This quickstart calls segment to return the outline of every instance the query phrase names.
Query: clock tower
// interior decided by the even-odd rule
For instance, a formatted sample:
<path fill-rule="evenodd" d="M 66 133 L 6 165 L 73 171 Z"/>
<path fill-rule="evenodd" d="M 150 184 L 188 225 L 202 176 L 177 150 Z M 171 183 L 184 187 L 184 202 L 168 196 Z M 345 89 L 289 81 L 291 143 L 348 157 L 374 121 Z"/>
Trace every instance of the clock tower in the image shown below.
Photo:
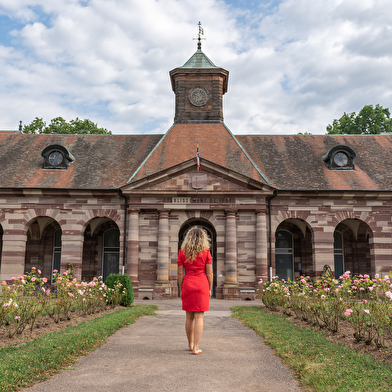
<path fill-rule="evenodd" d="M 170 73 L 172 88 L 175 94 L 175 112 L 174 123 L 218 123 L 223 122 L 223 117 L 222 98 L 227 90 L 229 72 L 219 67 L 215 66 L 212 62 L 201 50 L 201 40 L 199 32 L 198 45 L 198 49 L 190 59 L 181 67 L 173 69 Z"/>

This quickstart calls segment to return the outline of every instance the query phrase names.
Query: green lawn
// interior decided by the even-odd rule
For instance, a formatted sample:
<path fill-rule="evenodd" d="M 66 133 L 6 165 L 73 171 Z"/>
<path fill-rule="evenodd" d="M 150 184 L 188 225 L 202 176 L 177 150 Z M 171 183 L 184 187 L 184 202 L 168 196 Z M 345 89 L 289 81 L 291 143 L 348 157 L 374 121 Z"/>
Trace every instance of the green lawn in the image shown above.
<path fill-rule="evenodd" d="M 254 330 L 265 339 L 265 343 L 274 348 L 278 356 L 282 358 L 283 362 L 292 369 L 304 387 L 313 391 L 347 391 L 351 392 L 370 391 L 392 391 L 392 368 L 385 364 L 375 361 L 370 355 L 358 353 L 342 345 L 332 343 L 327 340 L 325 336 L 312 330 L 307 330 L 293 324 L 278 313 L 274 314 L 262 312 L 260 306 L 232 307 L 233 316 L 239 319 L 246 325 Z"/>
<path fill-rule="evenodd" d="M 82 355 L 86 355 L 106 342 L 108 337 L 124 326 L 134 323 L 137 318 L 144 315 L 153 315 L 157 307 L 153 305 L 138 305 L 122 309 L 110 314 L 96 318 L 88 322 L 83 322 L 75 326 L 69 327 L 61 331 L 49 333 L 43 337 L 32 340 L 27 343 L 17 347 L 8 346 L 0 349 L 0 391 L 17 391 L 24 387 L 30 386 L 49 377 L 56 372 L 73 363 Z"/>

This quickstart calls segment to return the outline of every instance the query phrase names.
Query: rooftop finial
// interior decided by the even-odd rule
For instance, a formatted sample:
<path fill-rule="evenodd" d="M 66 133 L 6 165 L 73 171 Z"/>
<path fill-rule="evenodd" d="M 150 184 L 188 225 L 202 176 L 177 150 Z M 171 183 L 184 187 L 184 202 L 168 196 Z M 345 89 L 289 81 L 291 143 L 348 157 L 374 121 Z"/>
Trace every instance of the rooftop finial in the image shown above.
<path fill-rule="evenodd" d="M 204 30 L 201 26 L 201 22 L 199 21 L 198 25 L 199 29 L 198 34 L 198 39 L 197 37 L 198 41 L 198 50 L 201 50 L 201 39 L 202 41 L 201 35 L 204 35 Z M 203 39 L 205 39 L 204 37 Z"/>

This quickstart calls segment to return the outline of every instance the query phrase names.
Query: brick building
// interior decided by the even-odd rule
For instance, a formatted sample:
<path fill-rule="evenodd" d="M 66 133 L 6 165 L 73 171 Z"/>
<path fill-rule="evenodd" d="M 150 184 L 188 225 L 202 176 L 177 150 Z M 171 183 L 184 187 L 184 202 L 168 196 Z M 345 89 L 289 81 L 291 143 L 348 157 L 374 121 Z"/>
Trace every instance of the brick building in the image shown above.
<path fill-rule="evenodd" d="M 175 97 L 175 116 L 173 126 L 163 135 L 29 135 L 4 132 L 0 134 L 0 280 L 8 280 L 34 267 L 40 268 L 48 278 L 54 269 L 64 271 L 70 262 L 78 279 L 88 279 L 113 272 L 128 273 L 133 281 L 136 298 L 171 298 L 177 296 L 176 265 L 178 249 L 187 230 L 194 225 L 204 226 L 211 238 L 214 274 L 214 292 L 217 298 L 254 299 L 259 278 L 268 279 L 270 274 L 292 279 L 303 273 L 315 278 L 328 264 L 338 277 L 345 269 L 355 273 L 385 273 L 392 269 L 392 135 L 339 136 L 309 135 L 234 135 L 223 121 L 222 100 L 228 86 L 228 71 L 214 65 L 202 51 L 200 45 L 194 55 L 182 66 L 171 71 L 170 76 Z"/>

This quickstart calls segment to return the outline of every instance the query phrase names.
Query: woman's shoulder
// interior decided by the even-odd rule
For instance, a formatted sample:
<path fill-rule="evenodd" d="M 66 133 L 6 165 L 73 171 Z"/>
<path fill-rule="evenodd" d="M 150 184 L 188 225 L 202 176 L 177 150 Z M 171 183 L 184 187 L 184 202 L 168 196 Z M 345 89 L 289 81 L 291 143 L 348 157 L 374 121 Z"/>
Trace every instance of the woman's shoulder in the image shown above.
<path fill-rule="evenodd" d="M 183 263 L 185 260 L 185 254 L 183 250 L 181 248 L 178 253 L 178 259 L 177 261 L 181 263 Z"/>
<path fill-rule="evenodd" d="M 205 249 L 202 254 L 204 259 L 207 264 L 211 264 L 212 262 L 212 257 L 209 249 Z"/>

